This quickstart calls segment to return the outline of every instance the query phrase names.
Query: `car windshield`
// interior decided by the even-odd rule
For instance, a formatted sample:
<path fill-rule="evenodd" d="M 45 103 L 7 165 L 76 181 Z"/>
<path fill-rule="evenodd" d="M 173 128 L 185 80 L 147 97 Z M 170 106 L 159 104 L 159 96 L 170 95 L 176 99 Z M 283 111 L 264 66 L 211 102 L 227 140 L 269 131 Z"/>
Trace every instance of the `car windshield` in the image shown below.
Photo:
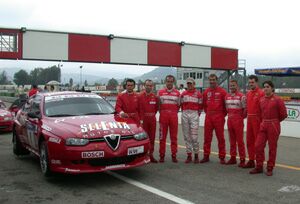
<path fill-rule="evenodd" d="M 49 117 L 58 117 L 71 116 L 94 115 L 114 114 L 114 109 L 107 101 L 100 97 L 96 95 L 91 95 L 75 94 L 73 95 L 69 95 L 47 96 L 45 98 L 45 105 L 44 109 L 45 111 L 45 115 Z"/>

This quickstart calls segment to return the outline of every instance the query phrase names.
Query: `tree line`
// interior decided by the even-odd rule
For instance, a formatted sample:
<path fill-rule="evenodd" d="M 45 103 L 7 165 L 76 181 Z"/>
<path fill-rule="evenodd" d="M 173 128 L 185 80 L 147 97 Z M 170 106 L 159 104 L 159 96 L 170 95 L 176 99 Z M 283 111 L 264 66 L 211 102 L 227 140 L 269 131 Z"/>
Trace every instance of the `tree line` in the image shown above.
<path fill-rule="evenodd" d="M 45 84 L 52 80 L 54 80 L 60 82 L 61 73 L 61 69 L 60 68 L 56 66 L 51 66 L 53 67 L 43 68 L 36 68 L 31 71 L 29 73 L 25 70 L 22 69 L 14 74 L 14 78 L 13 80 L 17 85 L 34 84 L 38 85 L 39 84 Z"/>

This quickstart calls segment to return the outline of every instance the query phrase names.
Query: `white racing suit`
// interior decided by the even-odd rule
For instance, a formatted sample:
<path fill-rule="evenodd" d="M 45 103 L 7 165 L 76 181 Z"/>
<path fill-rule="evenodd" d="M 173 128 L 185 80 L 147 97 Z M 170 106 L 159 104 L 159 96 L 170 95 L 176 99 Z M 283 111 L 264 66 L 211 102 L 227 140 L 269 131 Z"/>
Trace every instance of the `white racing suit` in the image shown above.
<path fill-rule="evenodd" d="M 199 130 L 199 111 L 191 110 L 183 110 L 181 120 L 182 118 L 182 129 L 185 142 L 186 146 L 186 152 L 189 153 L 198 153 L 199 151 L 198 128 Z"/>

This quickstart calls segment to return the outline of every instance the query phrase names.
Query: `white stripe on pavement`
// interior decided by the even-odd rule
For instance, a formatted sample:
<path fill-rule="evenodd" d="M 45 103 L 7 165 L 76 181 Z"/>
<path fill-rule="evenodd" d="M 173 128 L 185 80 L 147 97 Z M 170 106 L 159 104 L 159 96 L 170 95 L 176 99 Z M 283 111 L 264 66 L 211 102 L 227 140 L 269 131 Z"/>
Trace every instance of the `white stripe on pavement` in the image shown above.
<path fill-rule="evenodd" d="M 193 202 L 183 199 L 168 193 L 155 188 L 144 184 L 139 182 L 116 173 L 115 172 L 107 171 L 106 173 L 127 183 L 131 184 L 135 186 L 143 189 L 159 196 L 167 199 L 179 204 L 194 204 Z"/>

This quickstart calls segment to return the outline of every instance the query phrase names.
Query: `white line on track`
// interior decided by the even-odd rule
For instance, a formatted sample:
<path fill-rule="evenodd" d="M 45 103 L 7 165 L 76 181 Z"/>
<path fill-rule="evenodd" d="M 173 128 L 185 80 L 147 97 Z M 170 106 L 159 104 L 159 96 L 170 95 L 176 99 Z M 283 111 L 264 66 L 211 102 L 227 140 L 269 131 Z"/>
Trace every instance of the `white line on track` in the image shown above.
<path fill-rule="evenodd" d="M 193 202 L 183 199 L 166 192 L 162 191 L 158 189 L 144 184 L 140 182 L 136 181 L 132 179 L 121 175 L 114 172 L 108 171 L 106 173 L 112 176 L 125 182 L 140 188 L 150 192 L 159 196 L 167 199 L 176 203 L 181 204 L 194 204 Z"/>

